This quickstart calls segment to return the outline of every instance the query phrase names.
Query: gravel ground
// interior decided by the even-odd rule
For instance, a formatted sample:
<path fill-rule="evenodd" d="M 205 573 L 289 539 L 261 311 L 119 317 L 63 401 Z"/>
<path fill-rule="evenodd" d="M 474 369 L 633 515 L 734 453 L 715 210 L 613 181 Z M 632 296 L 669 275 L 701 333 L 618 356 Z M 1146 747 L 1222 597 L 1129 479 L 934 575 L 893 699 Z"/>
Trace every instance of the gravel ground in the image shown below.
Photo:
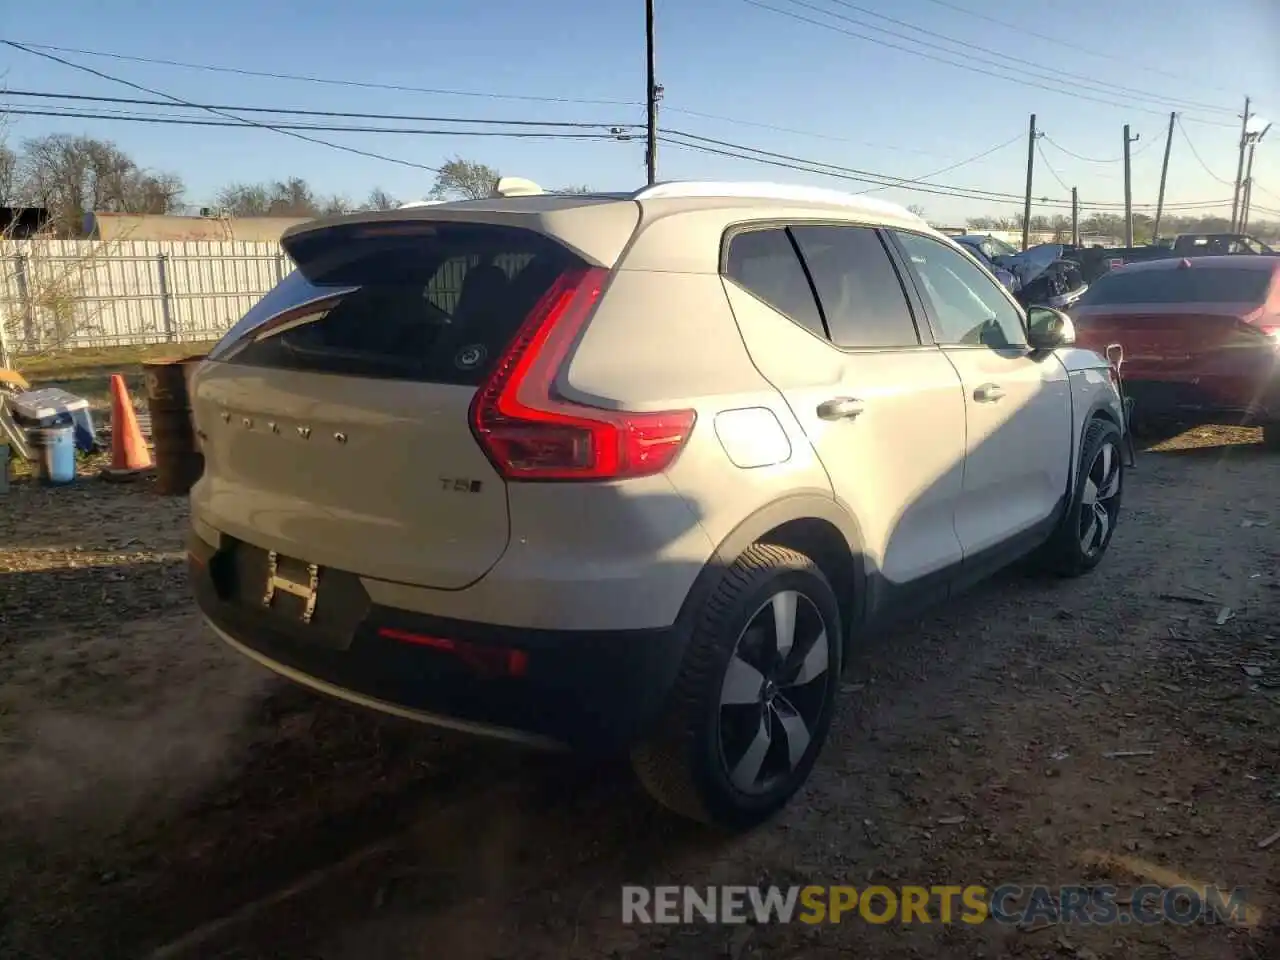
<path fill-rule="evenodd" d="M 1280 827 L 1280 522 L 1280 456 L 1262 452 L 1252 431 L 1201 429 L 1143 454 L 1131 478 L 1121 527 L 1104 567 L 1080 582 L 1046 582 L 1013 572 L 866 645 L 850 670 L 837 726 L 808 788 L 774 824 L 733 839 L 669 818 L 640 794 L 624 771 L 433 733 L 310 696 L 223 649 L 191 613 L 180 554 L 186 502 L 155 496 L 147 482 L 116 486 L 92 480 L 50 491 L 20 482 L 0 503 L 0 956 L 19 958 L 178 957 L 457 958 L 678 957 L 936 957 L 1219 958 L 1280 956 L 1280 845 L 1258 846 Z M 1211 927 L 868 926 L 633 927 L 620 923 L 620 884 L 869 884 L 1142 882 L 1164 869 L 1194 882 L 1246 887 L 1259 923 L 1251 929 Z"/>

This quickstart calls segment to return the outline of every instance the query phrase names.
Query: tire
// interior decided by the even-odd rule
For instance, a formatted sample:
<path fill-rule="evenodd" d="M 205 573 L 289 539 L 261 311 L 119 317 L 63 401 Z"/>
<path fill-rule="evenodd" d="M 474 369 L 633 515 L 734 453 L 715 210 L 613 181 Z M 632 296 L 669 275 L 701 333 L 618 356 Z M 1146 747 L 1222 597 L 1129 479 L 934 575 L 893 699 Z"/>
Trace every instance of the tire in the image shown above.
<path fill-rule="evenodd" d="M 1106 419 L 1094 419 L 1087 426 L 1082 444 L 1077 480 L 1066 512 L 1041 554 L 1042 565 L 1059 576 L 1074 577 L 1088 573 L 1100 563 L 1113 537 L 1119 518 L 1125 472 L 1122 434 L 1116 425 Z"/>
<path fill-rule="evenodd" d="M 658 802 L 680 815 L 730 830 L 750 829 L 780 810 L 805 782 L 828 734 L 839 679 L 843 643 L 839 609 L 829 582 L 812 559 L 794 550 L 767 544 L 754 544 L 728 569 L 702 606 L 667 707 L 654 735 L 633 748 L 631 760 L 640 782 Z M 776 616 L 789 610 L 794 635 L 789 658 L 778 655 Z"/>

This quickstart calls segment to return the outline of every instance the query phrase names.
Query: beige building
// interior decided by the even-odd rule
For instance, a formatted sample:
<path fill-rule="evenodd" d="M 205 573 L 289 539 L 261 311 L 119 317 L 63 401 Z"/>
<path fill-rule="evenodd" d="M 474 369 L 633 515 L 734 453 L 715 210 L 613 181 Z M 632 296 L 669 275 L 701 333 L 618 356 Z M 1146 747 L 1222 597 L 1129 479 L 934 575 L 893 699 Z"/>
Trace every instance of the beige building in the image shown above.
<path fill-rule="evenodd" d="M 243 218 L 160 215 L 135 215 L 95 211 L 86 216 L 85 235 L 87 239 L 110 241 L 231 241 L 265 243 L 278 242 L 284 231 L 290 227 L 308 221 L 306 217 L 249 217 Z"/>

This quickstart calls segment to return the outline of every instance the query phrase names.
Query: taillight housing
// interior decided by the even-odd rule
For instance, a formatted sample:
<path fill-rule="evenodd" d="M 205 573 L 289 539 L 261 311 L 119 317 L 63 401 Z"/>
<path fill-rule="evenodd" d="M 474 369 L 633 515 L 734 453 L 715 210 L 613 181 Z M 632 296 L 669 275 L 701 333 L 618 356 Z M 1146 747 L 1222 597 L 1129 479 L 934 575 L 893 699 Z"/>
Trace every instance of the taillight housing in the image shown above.
<path fill-rule="evenodd" d="M 568 401 L 556 394 L 555 383 L 570 350 L 599 299 L 609 273 L 603 268 L 585 267 L 565 271 L 537 303 L 473 399 L 470 412 L 471 430 L 496 469 L 507 480 L 538 481 L 605 481 L 651 475 L 666 470 L 686 443 L 696 420 L 695 410 L 644 412 L 613 411 Z"/>

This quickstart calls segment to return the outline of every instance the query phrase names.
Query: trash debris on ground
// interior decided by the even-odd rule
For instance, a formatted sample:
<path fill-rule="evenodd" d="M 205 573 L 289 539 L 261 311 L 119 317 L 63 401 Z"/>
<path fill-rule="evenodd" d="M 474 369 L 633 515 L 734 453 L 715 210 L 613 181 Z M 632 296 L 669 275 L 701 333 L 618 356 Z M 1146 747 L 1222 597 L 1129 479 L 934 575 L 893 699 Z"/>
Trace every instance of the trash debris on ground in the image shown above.
<path fill-rule="evenodd" d="M 1230 607 L 1224 606 L 1219 611 L 1216 618 L 1215 623 L 1220 626 L 1235 618 L 1234 612 Z"/>
<path fill-rule="evenodd" d="M 1278 830 L 1269 836 L 1260 841 L 1258 844 L 1258 849 L 1265 849 L 1280 840 L 1280 830 Z"/>
<path fill-rule="evenodd" d="M 1156 751 L 1153 749 L 1141 749 L 1137 750 L 1127 750 L 1107 752 L 1101 755 L 1107 759 L 1118 759 L 1125 758 L 1154 756 Z"/>

